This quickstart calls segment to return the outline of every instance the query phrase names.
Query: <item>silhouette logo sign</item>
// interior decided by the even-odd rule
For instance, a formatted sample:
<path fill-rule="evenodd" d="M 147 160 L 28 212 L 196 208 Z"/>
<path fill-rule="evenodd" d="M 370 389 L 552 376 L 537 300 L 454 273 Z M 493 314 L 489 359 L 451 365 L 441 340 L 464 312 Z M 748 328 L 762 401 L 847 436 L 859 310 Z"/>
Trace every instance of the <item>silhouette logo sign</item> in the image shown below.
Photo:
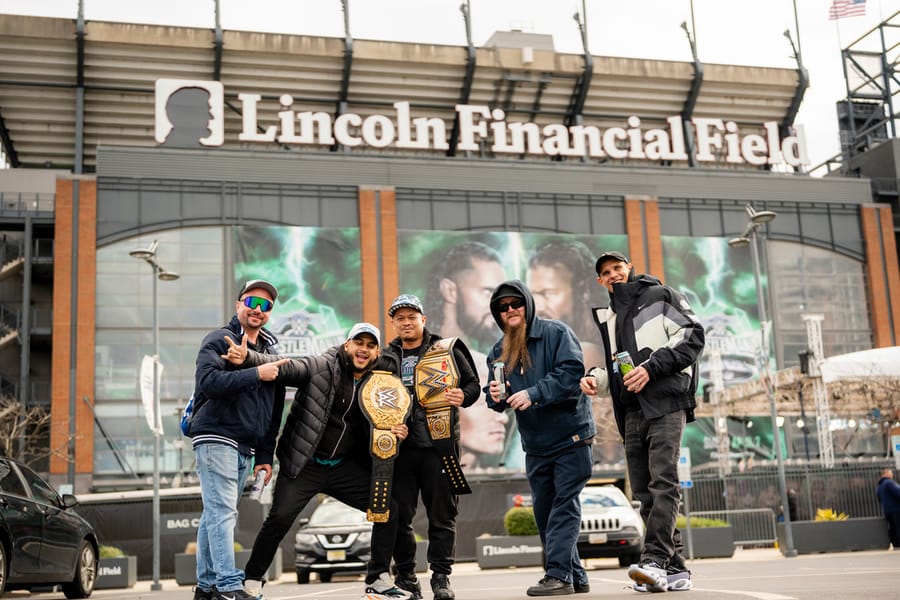
<path fill-rule="evenodd" d="M 224 90 L 221 82 L 211 81 L 171 79 L 158 79 L 155 85 L 155 140 L 160 146 L 187 148 L 196 148 L 210 146 L 222 146 L 224 139 Z"/>

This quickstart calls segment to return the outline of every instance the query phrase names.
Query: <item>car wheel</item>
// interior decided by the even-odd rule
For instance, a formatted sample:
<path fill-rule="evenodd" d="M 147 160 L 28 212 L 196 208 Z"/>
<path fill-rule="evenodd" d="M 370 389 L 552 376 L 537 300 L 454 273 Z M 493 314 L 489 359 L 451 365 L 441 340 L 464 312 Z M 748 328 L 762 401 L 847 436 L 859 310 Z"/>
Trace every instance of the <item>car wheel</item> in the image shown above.
<path fill-rule="evenodd" d="M 2 540 L 0 540 L 0 594 L 1 596 L 5 587 L 7 567 L 6 549 Z"/>
<path fill-rule="evenodd" d="M 310 574 L 309 570 L 298 569 L 296 570 L 297 582 L 299 584 L 308 584 L 310 579 Z"/>
<path fill-rule="evenodd" d="M 324 571 L 325 572 L 321 572 L 318 574 L 319 580 L 323 583 L 327 583 L 331 582 L 333 573 L 332 572 Z"/>
<path fill-rule="evenodd" d="M 63 584 L 62 588 L 65 596 L 70 599 L 75 599 L 86 598 L 90 596 L 93 590 L 96 578 L 97 570 L 97 554 L 92 544 L 88 541 L 84 540 L 79 552 L 73 581 Z"/>

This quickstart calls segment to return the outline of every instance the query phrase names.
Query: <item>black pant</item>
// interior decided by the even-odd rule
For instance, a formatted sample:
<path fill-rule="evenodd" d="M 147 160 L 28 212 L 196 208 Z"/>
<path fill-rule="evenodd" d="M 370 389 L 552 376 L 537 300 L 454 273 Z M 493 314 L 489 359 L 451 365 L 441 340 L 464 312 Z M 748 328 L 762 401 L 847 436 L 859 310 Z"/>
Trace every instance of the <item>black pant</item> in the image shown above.
<path fill-rule="evenodd" d="M 318 493 L 324 493 L 352 507 L 365 511 L 369 507 L 370 484 L 370 472 L 354 461 L 345 459 L 338 465 L 331 467 L 318 464 L 311 460 L 296 479 L 278 476 L 273 492 L 273 503 L 270 511 L 254 541 L 252 552 L 245 569 L 246 579 L 262 580 L 272 561 L 280 543 L 311 498 Z M 367 582 L 371 582 L 381 573 L 389 573 L 391 554 L 397 532 L 397 503 L 392 500 L 390 507 L 391 517 L 387 523 L 374 523 L 371 546 L 371 559 L 367 567 Z"/>
<path fill-rule="evenodd" d="M 395 571 L 400 575 L 409 576 L 415 574 L 415 561 L 416 543 L 412 523 L 417 507 L 420 491 L 428 520 L 428 545 L 427 558 L 433 573 L 449 575 L 455 562 L 456 518 L 458 511 L 458 497 L 452 490 L 442 468 L 440 457 L 434 448 L 424 448 L 403 444 L 396 462 L 393 483 L 393 498 L 397 502 L 400 517 L 397 527 L 396 544 L 394 548 Z"/>

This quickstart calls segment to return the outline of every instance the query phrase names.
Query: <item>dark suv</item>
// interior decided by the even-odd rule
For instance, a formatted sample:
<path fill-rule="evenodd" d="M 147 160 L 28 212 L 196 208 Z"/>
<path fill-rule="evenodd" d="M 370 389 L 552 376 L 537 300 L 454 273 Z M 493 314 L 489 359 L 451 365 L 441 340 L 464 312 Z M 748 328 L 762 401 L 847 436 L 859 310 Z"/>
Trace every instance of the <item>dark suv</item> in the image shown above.
<path fill-rule="evenodd" d="M 92 526 L 71 509 L 78 503 L 74 495 L 65 493 L 61 498 L 51 486 L 27 466 L 0 456 L 0 594 L 6 590 L 61 584 L 66 598 L 86 598 L 92 594 L 97 572 L 98 543 Z"/>
<path fill-rule="evenodd" d="M 308 521 L 299 528 L 295 537 L 295 565 L 298 584 L 308 583 L 311 571 L 317 573 L 319 580 L 323 582 L 330 582 L 334 573 L 364 573 L 371 554 L 371 539 L 372 523 L 366 520 L 366 514 L 327 496 L 314 511 Z"/>

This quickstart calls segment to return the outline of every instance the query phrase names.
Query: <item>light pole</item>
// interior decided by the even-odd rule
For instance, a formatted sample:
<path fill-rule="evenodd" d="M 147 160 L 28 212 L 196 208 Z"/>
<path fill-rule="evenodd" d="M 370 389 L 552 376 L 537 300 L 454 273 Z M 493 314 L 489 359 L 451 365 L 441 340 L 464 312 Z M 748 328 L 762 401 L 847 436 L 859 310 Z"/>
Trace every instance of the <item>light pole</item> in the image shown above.
<path fill-rule="evenodd" d="M 158 245 L 158 241 L 154 240 L 148 248 L 138 248 L 129 252 L 129 256 L 142 260 L 151 266 L 154 276 L 152 280 L 153 314 L 153 338 L 154 350 L 153 373 L 153 428 L 154 442 L 153 465 L 153 498 L 152 502 L 153 568 L 151 590 L 159 592 L 162 588 L 160 581 L 160 469 L 159 465 L 161 421 L 159 379 L 159 323 L 158 290 L 157 279 L 163 281 L 173 281 L 179 278 L 179 274 L 163 269 L 156 261 L 156 252 Z"/>
<path fill-rule="evenodd" d="M 793 557 L 797 555 L 793 542 L 792 529 L 786 485 L 783 450 L 779 437 L 778 417 L 773 376 L 770 371 L 770 346 L 766 333 L 767 320 L 762 282 L 758 244 L 758 229 L 776 218 L 777 214 L 772 211 L 757 211 L 748 203 L 746 209 L 749 219 L 741 236 L 728 240 L 729 247 L 735 248 L 749 245 L 751 249 L 759 310 L 761 337 L 759 357 L 761 372 L 769 399 L 773 437 L 773 443 L 775 447 L 778 478 L 784 522 L 785 540 L 784 556 Z"/>

